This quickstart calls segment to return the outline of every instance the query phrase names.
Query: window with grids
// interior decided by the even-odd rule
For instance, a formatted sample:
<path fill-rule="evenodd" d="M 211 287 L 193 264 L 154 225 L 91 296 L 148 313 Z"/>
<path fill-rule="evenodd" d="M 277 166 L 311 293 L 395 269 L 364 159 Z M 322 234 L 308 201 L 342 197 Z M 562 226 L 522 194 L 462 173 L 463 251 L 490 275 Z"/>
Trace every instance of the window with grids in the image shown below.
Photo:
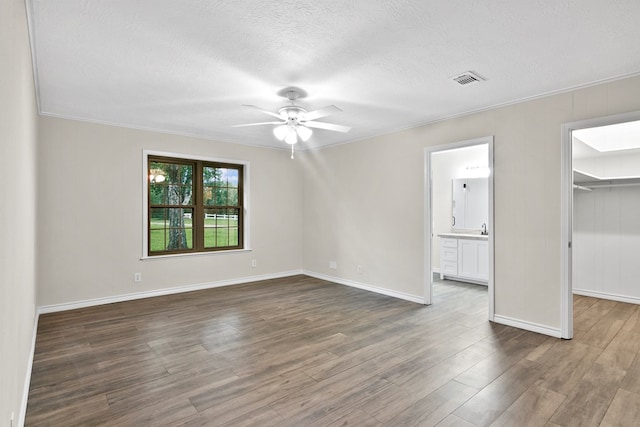
<path fill-rule="evenodd" d="M 148 156 L 148 256 L 178 253 L 199 252 L 242 249 L 243 245 L 243 165 L 154 156 Z"/>

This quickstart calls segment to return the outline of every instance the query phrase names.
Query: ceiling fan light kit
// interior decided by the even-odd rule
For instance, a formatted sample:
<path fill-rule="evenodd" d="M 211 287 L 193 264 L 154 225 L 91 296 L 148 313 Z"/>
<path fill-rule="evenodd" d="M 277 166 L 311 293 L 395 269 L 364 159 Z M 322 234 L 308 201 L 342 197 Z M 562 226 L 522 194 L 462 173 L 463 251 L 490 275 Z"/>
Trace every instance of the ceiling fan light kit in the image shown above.
<path fill-rule="evenodd" d="M 296 129 L 298 135 L 303 142 L 305 142 L 309 140 L 313 133 L 311 129 L 307 127 L 303 126 L 298 126 Z"/>
<path fill-rule="evenodd" d="M 298 142 L 298 138 L 304 142 L 308 141 L 313 133 L 312 128 L 343 132 L 348 132 L 351 128 L 346 126 L 314 121 L 316 119 L 343 111 L 333 105 L 309 112 L 305 109 L 295 104 L 295 102 L 300 96 L 300 92 L 294 89 L 278 92 L 288 98 L 291 104 L 283 107 L 278 110 L 277 114 L 253 105 L 244 105 L 253 108 L 283 121 L 279 122 L 264 122 L 236 125 L 233 127 L 240 127 L 264 125 L 277 125 L 273 130 L 273 134 L 277 139 L 286 143 L 292 146 L 292 154 L 291 158 L 293 158 L 293 146 Z"/>
<path fill-rule="evenodd" d="M 297 143 L 297 137 L 296 132 L 294 127 L 290 127 L 287 131 L 284 141 L 288 144 L 292 145 L 296 143 Z"/>

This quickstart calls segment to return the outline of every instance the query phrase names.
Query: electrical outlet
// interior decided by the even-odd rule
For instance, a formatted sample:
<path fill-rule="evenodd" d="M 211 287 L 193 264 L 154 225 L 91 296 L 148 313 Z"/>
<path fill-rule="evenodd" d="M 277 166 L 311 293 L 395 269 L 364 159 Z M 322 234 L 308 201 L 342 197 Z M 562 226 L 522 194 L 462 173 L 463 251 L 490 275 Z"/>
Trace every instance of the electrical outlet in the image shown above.
<path fill-rule="evenodd" d="M 136 272 L 135 274 L 134 272 L 134 282 L 137 283 L 142 281 L 142 274 L 140 272 Z"/>
<path fill-rule="evenodd" d="M 357 272 L 358 274 L 362 274 L 363 273 L 363 269 L 361 265 L 358 265 L 357 268 Z"/>
<path fill-rule="evenodd" d="M 257 260 L 253 259 L 251 262 L 251 267 L 253 268 L 257 267 Z"/>
<path fill-rule="evenodd" d="M 330 261 L 329 264 L 329 268 L 335 270 L 337 269 L 337 262 L 335 261 Z"/>

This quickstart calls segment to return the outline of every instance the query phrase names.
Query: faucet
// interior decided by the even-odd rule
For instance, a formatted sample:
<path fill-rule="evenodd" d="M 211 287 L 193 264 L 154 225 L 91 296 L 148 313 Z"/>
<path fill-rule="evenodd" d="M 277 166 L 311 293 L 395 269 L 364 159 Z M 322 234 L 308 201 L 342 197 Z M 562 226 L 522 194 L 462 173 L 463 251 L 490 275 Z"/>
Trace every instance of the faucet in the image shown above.
<path fill-rule="evenodd" d="M 482 226 L 482 230 L 481 235 L 488 235 L 487 228 L 487 227 L 486 223 L 483 223 Z"/>

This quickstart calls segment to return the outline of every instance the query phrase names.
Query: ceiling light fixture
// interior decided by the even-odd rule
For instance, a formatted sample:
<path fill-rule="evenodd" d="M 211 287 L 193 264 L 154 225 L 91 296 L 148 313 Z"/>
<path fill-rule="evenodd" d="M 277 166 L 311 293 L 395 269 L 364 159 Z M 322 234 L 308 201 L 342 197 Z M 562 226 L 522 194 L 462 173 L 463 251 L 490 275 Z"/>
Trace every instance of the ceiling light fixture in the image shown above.
<path fill-rule="evenodd" d="M 296 118 L 290 118 L 287 120 L 287 124 L 276 126 L 273 130 L 274 136 L 279 140 L 291 145 L 291 158 L 294 159 L 294 146 L 298 141 L 298 136 L 305 143 L 312 135 L 312 130 L 299 123 Z"/>
<path fill-rule="evenodd" d="M 278 140 L 282 141 L 285 139 L 289 127 L 286 125 L 282 125 L 275 127 L 273 130 L 274 135 Z"/>
<path fill-rule="evenodd" d="M 298 126 L 296 129 L 298 135 L 303 142 L 304 142 L 308 141 L 312 134 L 313 133 L 311 129 L 305 126 Z"/>
<path fill-rule="evenodd" d="M 281 90 L 278 94 L 290 100 L 290 104 L 279 109 L 277 113 L 272 112 L 253 105 L 246 105 L 278 119 L 281 121 L 262 122 L 235 125 L 232 127 L 260 126 L 261 125 L 277 125 L 273 130 L 274 136 L 279 140 L 291 145 L 291 157 L 293 160 L 294 146 L 298 141 L 298 138 L 304 142 L 308 141 L 313 133 L 312 128 L 317 128 L 325 130 L 343 132 L 348 132 L 351 128 L 346 126 L 323 122 L 316 121 L 316 119 L 343 111 L 337 107 L 330 105 L 320 109 L 308 112 L 307 110 L 295 104 L 296 100 L 306 93 L 300 89 L 294 87 Z"/>
<path fill-rule="evenodd" d="M 288 144 L 293 145 L 297 143 L 297 135 L 296 131 L 295 126 L 291 126 L 287 131 L 287 133 L 284 139 L 284 141 Z"/>

